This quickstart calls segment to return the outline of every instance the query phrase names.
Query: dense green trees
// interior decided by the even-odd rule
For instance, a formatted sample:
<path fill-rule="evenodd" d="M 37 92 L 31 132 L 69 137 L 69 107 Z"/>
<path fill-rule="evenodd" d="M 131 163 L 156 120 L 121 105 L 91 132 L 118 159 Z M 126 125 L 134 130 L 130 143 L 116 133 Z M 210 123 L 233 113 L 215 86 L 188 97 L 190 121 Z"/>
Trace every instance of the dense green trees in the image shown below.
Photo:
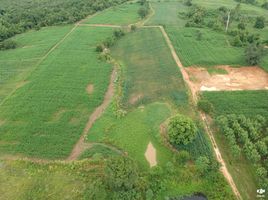
<path fill-rule="evenodd" d="M 38 1 L 36 0 L 14 0 L 12 1 L 0 0 L 0 42 L 13 36 L 16 34 L 21 33 L 27 30 L 32 29 L 38 29 L 45 26 L 64 24 L 73 23 L 82 19 L 91 14 L 109 7 L 115 5 L 125 2 L 127 0 L 53 0 L 55 1 L 47 0 Z"/>
<path fill-rule="evenodd" d="M 197 134 L 197 128 L 194 123 L 191 119 L 185 116 L 179 115 L 176 116 L 170 119 L 168 127 L 168 134 L 170 143 L 176 145 L 183 144 L 185 145 L 193 141 Z"/>

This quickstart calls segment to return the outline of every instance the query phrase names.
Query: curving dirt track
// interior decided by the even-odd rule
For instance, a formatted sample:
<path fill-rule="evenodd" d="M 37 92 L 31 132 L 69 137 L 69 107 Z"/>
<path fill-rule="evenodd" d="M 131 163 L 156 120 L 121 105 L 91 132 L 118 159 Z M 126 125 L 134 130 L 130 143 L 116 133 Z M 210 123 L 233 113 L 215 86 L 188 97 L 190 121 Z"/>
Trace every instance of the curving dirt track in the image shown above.
<path fill-rule="evenodd" d="M 114 92 L 114 82 L 116 75 L 116 70 L 114 69 L 112 73 L 109 85 L 103 101 L 101 105 L 95 109 L 95 111 L 91 114 L 82 134 L 80 138 L 74 147 L 71 153 L 67 159 L 67 161 L 71 161 L 76 160 L 83 151 L 87 148 L 88 144 L 87 145 L 84 141 L 85 137 L 95 121 L 101 116 L 103 112 L 108 106 L 112 99 Z"/>

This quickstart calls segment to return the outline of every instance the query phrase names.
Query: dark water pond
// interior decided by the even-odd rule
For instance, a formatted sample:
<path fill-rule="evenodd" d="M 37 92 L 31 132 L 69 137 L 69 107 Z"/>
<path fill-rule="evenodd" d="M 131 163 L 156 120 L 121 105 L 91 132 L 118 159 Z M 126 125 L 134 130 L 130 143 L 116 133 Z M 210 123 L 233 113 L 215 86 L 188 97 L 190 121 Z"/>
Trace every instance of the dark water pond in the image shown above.
<path fill-rule="evenodd" d="M 195 194 L 197 195 L 193 195 L 188 197 L 184 197 L 180 200 L 207 200 L 207 199 L 204 195 L 200 194 Z"/>

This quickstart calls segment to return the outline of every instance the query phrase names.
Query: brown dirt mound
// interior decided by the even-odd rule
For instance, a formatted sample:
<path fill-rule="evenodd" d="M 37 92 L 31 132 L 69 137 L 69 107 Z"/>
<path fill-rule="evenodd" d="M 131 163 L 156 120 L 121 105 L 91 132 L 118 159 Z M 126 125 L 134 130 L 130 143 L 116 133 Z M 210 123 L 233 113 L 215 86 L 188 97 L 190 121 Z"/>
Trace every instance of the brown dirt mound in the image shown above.
<path fill-rule="evenodd" d="M 229 66 L 219 66 L 216 68 L 221 68 L 226 70 L 229 74 L 209 74 L 205 68 L 191 67 L 185 68 L 190 77 L 190 79 L 196 91 L 211 91 L 234 90 L 255 90 L 268 89 L 268 74 L 262 69 L 258 67 L 247 67 L 233 68 Z"/>
<path fill-rule="evenodd" d="M 93 84 L 89 84 L 86 89 L 86 90 L 88 94 L 92 94 L 94 90 L 94 85 Z"/>

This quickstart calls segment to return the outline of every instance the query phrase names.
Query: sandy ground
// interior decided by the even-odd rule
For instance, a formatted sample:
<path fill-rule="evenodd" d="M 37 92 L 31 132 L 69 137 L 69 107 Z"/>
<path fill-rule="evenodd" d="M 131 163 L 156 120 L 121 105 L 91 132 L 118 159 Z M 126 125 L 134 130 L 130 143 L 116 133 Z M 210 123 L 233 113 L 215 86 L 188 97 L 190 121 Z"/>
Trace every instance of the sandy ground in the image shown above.
<path fill-rule="evenodd" d="M 152 143 L 150 142 L 149 142 L 145 153 L 145 157 L 147 160 L 151 168 L 152 167 L 153 167 L 157 165 L 156 155 L 156 151 Z"/>
<path fill-rule="evenodd" d="M 193 86 L 196 91 L 220 91 L 227 90 L 225 91 L 232 90 L 255 90 L 268 89 L 268 74 L 262 69 L 258 67 L 247 67 L 233 68 L 229 66 L 219 66 L 217 67 L 226 70 L 229 74 L 212 74 L 214 75 L 209 74 L 205 68 L 191 67 L 185 68 L 190 77 L 190 81 L 192 82 Z"/>

